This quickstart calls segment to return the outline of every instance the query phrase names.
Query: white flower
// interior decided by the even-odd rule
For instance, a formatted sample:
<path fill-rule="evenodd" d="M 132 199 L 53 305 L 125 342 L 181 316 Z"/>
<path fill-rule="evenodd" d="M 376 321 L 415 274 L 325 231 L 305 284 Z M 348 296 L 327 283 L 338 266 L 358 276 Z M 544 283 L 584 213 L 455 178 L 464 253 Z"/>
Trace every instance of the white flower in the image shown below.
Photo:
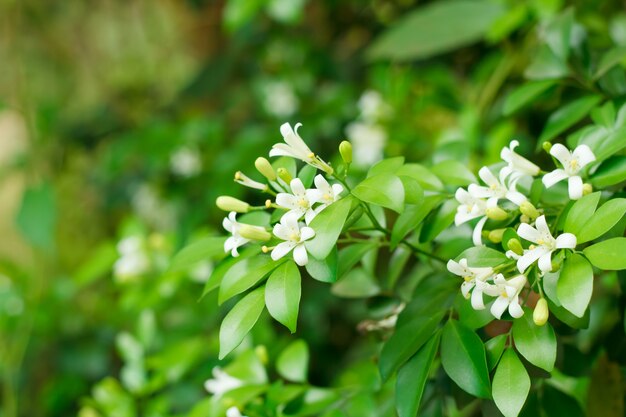
<path fill-rule="evenodd" d="M 505 182 L 507 174 L 507 170 L 504 169 L 500 171 L 498 180 L 488 167 L 482 167 L 479 171 L 479 176 L 488 187 L 471 184 L 468 188 L 469 193 L 473 196 L 479 198 L 488 198 L 507 199 L 517 205 L 520 205 L 527 200 L 526 197 L 515 189 L 517 179 L 510 180 L 508 187 Z"/>
<path fill-rule="evenodd" d="M 296 178 L 291 181 L 290 186 L 293 194 L 285 193 L 279 193 L 276 197 L 276 204 L 282 207 L 289 209 L 288 214 L 292 213 L 297 215 L 297 219 L 299 219 L 303 216 L 305 216 L 305 221 L 308 225 L 315 216 L 317 214 L 313 208 L 314 204 L 320 201 L 321 197 L 321 192 L 318 190 L 305 188 L 302 182 L 299 178 Z"/>
<path fill-rule="evenodd" d="M 497 207 L 497 198 L 493 197 L 486 200 L 476 195 L 483 195 L 477 192 L 476 188 L 470 186 L 470 192 L 460 187 L 455 194 L 455 198 L 460 204 L 455 215 L 455 223 L 457 226 L 471 220 L 482 216 L 474 228 L 472 239 L 475 245 L 482 245 L 482 230 L 488 218 L 486 214 L 487 209 Z"/>
<path fill-rule="evenodd" d="M 581 178 L 578 174 L 582 169 L 590 163 L 596 160 L 595 156 L 591 150 L 587 145 L 578 145 L 572 153 L 563 144 L 554 144 L 550 150 L 550 154 L 556 158 L 562 164 L 563 168 L 555 170 L 545 175 L 542 179 L 544 185 L 548 188 L 561 181 L 568 178 L 568 190 L 570 199 L 575 200 L 581 198 L 583 194 L 583 183 Z"/>
<path fill-rule="evenodd" d="M 283 257 L 293 250 L 293 255 L 295 262 L 300 266 L 305 266 L 308 262 L 308 255 L 303 242 L 314 237 L 315 233 L 312 228 L 305 226 L 301 227 L 298 222 L 299 216 L 293 213 L 286 213 L 281 219 L 279 224 L 274 225 L 273 234 L 286 242 L 279 243 L 272 251 L 271 256 L 273 260 L 277 260 Z"/>
<path fill-rule="evenodd" d="M 209 379 L 205 382 L 204 386 L 207 391 L 212 394 L 219 397 L 220 396 L 227 392 L 237 388 L 243 386 L 243 381 L 230 375 L 218 367 L 214 367 L 212 371 L 213 379 Z"/>
<path fill-rule="evenodd" d="M 504 178 L 510 176 L 511 180 L 516 180 L 523 175 L 536 176 L 540 172 L 540 168 L 535 164 L 515 152 L 515 148 L 520 145 L 516 139 L 510 142 L 509 147 L 504 147 L 501 152 L 501 158 L 508 163 L 508 166 L 503 168 L 501 172 Z"/>
<path fill-rule="evenodd" d="M 383 128 L 375 124 L 360 122 L 352 122 L 346 128 L 346 134 L 353 147 L 353 160 L 355 165 L 362 166 L 368 166 L 377 162 L 383 158 L 383 152 L 387 139 L 387 134 Z"/>
<path fill-rule="evenodd" d="M 274 144 L 269 154 L 271 156 L 285 156 L 295 158 L 324 171 L 332 174 L 333 170 L 329 165 L 314 154 L 302 139 L 297 132 L 298 128 L 303 124 L 297 123 L 294 130 L 289 123 L 285 123 L 279 127 L 285 143 Z"/>
<path fill-rule="evenodd" d="M 224 246 L 224 251 L 229 252 L 230 250 L 232 256 L 235 257 L 240 256 L 237 249 L 250 241 L 249 239 L 242 237 L 239 233 L 239 229 L 241 224 L 236 221 L 236 212 L 230 212 L 227 218 L 223 218 L 223 226 L 225 230 L 231 233 L 231 236 L 225 241 Z"/>
<path fill-rule="evenodd" d="M 322 204 L 316 209 L 316 213 L 318 213 L 326 207 L 336 201 L 340 199 L 340 195 L 343 191 L 343 186 L 339 184 L 333 184 L 332 187 L 322 175 L 318 175 L 314 178 L 314 182 L 319 193 L 317 197 L 319 198 L 318 202 Z"/>
<path fill-rule="evenodd" d="M 269 188 L 267 184 L 262 183 L 255 181 L 248 177 L 240 171 L 237 171 L 234 178 L 235 182 L 247 187 L 263 191 L 265 191 Z"/>
<path fill-rule="evenodd" d="M 132 236 L 123 239 L 118 243 L 117 248 L 120 257 L 115 263 L 113 267 L 115 277 L 121 281 L 126 281 L 135 277 L 137 277 L 147 272 L 150 268 L 150 260 L 144 248 L 143 240 L 137 236 Z"/>
<path fill-rule="evenodd" d="M 367 121 L 374 122 L 388 115 L 391 111 L 390 107 L 385 103 L 380 93 L 374 90 L 366 90 L 361 96 L 358 102 L 358 106 L 361 113 L 362 118 Z"/>
<path fill-rule="evenodd" d="M 518 235 L 523 238 L 536 244 L 537 246 L 531 246 L 529 250 L 524 251 L 524 254 L 517 261 L 517 268 L 522 274 L 532 264 L 539 259 L 538 266 L 543 273 L 548 272 L 552 269 L 551 260 L 552 253 L 558 249 L 574 249 L 577 243 L 576 236 L 570 233 L 566 233 L 562 234 L 555 239 L 550 232 L 544 214 L 536 219 L 535 224 L 536 228 L 524 223 L 520 224 L 517 231 Z"/>
<path fill-rule="evenodd" d="M 267 112 L 277 117 L 290 117 L 298 108 L 298 99 L 290 85 L 284 82 L 279 81 L 277 82 L 269 82 L 264 88 L 264 107 Z"/>
<path fill-rule="evenodd" d="M 170 156 L 170 168 L 173 174 L 186 178 L 192 177 L 198 175 L 202 169 L 202 163 L 199 154 L 196 150 L 186 147 L 184 147 L 179 149 Z"/>
<path fill-rule="evenodd" d="M 226 417 L 247 417 L 243 415 L 242 415 L 240 411 L 237 407 L 234 406 L 227 409 L 226 413 Z"/>
<path fill-rule="evenodd" d="M 493 316 L 500 319 L 504 311 L 508 309 L 510 315 L 515 318 L 521 317 L 524 313 L 519 301 L 519 294 L 526 284 L 527 281 L 525 275 L 518 275 L 508 280 L 506 280 L 502 274 L 498 274 L 494 280 L 494 285 L 478 281 L 474 292 L 480 291 L 482 300 L 482 293 L 492 296 L 498 296 L 492 305 L 490 311 Z"/>
<path fill-rule="evenodd" d="M 490 278 L 493 274 L 493 269 L 490 267 L 469 267 L 467 264 L 467 259 L 463 258 L 458 263 L 453 260 L 449 260 L 447 264 L 447 269 L 455 275 L 463 277 L 464 281 L 461 286 L 461 291 L 465 299 L 470 298 L 470 292 L 476 285 L 476 281 L 484 282 Z M 480 300 L 472 293 L 472 305 L 474 309 L 480 309 L 485 307 L 482 304 L 482 297 L 481 295 Z"/>

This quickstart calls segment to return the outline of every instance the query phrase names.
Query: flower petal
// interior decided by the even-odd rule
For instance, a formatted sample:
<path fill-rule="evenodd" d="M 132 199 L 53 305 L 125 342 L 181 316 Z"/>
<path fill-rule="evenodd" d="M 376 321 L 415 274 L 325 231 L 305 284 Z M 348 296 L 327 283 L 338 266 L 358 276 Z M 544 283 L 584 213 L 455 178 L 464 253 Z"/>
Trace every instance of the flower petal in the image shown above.
<path fill-rule="evenodd" d="M 283 224 L 279 223 L 274 226 L 273 230 L 273 234 L 279 238 L 283 240 L 289 240 L 291 233 L 291 229 Z"/>
<path fill-rule="evenodd" d="M 294 178 L 290 183 L 291 190 L 294 195 L 300 197 L 300 196 L 304 196 L 306 190 L 302 182 L 299 178 Z"/>
<path fill-rule="evenodd" d="M 271 151 L 270 149 L 269 155 L 270 157 L 279 156 L 285 156 L 295 158 L 299 158 L 299 156 L 295 153 L 293 149 L 287 145 L 282 143 L 278 143 L 273 145 Z"/>
<path fill-rule="evenodd" d="M 555 170 L 551 172 L 546 174 L 542 177 L 542 181 L 546 188 L 549 188 L 568 177 L 567 173 L 562 169 L 555 169 Z"/>
<path fill-rule="evenodd" d="M 293 255 L 294 257 L 295 262 L 300 266 L 305 266 L 308 262 L 308 255 L 305 246 L 302 244 L 300 244 L 295 247 Z"/>
<path fill-rule="evenodd" d="M 455 275 L 460 276 L 464 276 L 466 272 L 465 268 L 463 268 L 460 264 L 455 261 L 451 259 L 447 262 L 447 267 L 448 271 Z"/>
<path fill-rule="evenodd" d="M 542 215 L 537 218 L 535 222 L 535 226 L 537 231 L 539 232 L 540 236 L 552 236 L 549 229 L 545 216 L 546 215 Z"/>
<path fill-rule="evenodd" d="M 581 198 L 583 194 L 583 184 L 582 180 L 580 176 L 571 176 L 568 180 L 568 190 L 570 199 L 577 200 Z"/>
<path fill-rule="evenodd" d="M 279 206 L 291 209 L 298 207 L 297 200 L 297 199 L 294 195 L 286 193 L 278 193 L 276 197 L 276 204 Z"/>
<path fill-rule="evenodd" d="M 596 160 L 596 158 L 592 151 L 588 145 L 583 144 L 578 146 L 573 152 L 573 156 L 577 158 L 580 169 L 581 168 Z"/>
<path fill-rule="evenodd" d="M 518 259 L 517 263 L 517 267 L 520 273 L 524 273 L 525 270 L 542 256 L 550 250 L 542 246 L 537 247 L 528 251 L 522 256 Z"/>
<path fill-rule="evenodd" d="M 281 134 L 283 137 L 284 138 L 290 135 L 294 135 L 295 134 L 291 126 L 288 122 L 286 123 L 285 123 L 280 126 L 280 130 Z"/>
<path fill-rule="evenodd" d="M 577 243 L 577 239 L 575 235 L 571 233 L 563 233 L 556 238 L 556 248 L 561 249 L 573 249 L 576 247 Z"/>
<path fill-rule="evenodd" d="M 493 174 L 488 167 L 484 166 L 479 170 L 479 177 L 489 186 L 496 184 L 494 185 L 499 185 L 499 181 L 498 180 Z"/>
<path fill-rule="evenodd" d="M 508 308 L 509 304 L 509 300 L 505 297 L 499 296 L 493 304 L 490 310 L 491 314 L 498 319 L 500 319 L 504 311 Z"/>
<path fill-rule="evenodd" d="M 468 282 L 463 282 L 461 286 L 461 290 L 463 297 L 467 299 L 470 298 L 470 293 L 471 289 L 475 287 L 475 282 L 470 281 Z"/>
<path fill-rule="evenodd" d="M 300 231 L 300 240 L 303 241 L 309 240 L 315 236 L 315 230 L 310 227 L 302 227 Z"/>
<path fill-rule="evenodd" d="M 539 231 L 526 223 L 521 223 L 517 230 L 517 234 L 522 238 L 528 241 L 535 243 L 542 237 Z"/>
<path fill-rule="evenodd" d="M 508 190 L 506 194 L 506 198 L 510 201 L 519 206 L 527 200 L 526 196 L 519 192 L 514 190 Z"/>
<path fill-rule="evenodd" d="M 563 166 L 567 166 L 571 160 L 572 156 L 570 152 L 563 144 L 557 143 L 552 146 L 550 150 L 550 154 L 556 158 Z"/>
<path fill-rule="evenodd" d="M 519 318 L 523 316 L 524 312 L 522 308 L 519 303 L 519 297 L 515 296 L 511 301 L 509 304 L 508 310 L 510 315 L 514 318 Z"/>
<path fill-rule="evenodd" d="M 540 270 L 544 273 L 550 272 L 552 269 L 552 264 L 551 260 L 552 252 L 551 250 L 540 257 L 539 260 L 538 265 Z"/>
<path fill-rule="evenodd" d="M 476 310 L 481 310 L 485 309 L 485 307 L 483 299 L 483 291 L 476 287 L 472 293 L 471 296 L 471 304 L 473 309 Z"/>
<path fill-rule="evenodd" d="M 482 245 L 482 230 L 486 221 L 487 221 L 487 217 L 485 216 L 479 220 L 474 229 L 472 237 L 474 245 L 478 246 Z"/>
<path fill-rule="evenodd" d="M 295 243 L 291 241 L 287 241 L 285 242 L 280 243 L 272 250 L 271 254 L 271 258 L 276 261 L 276 260 L 280 259 L 286 255 L 294 248 L 295 244 Z"/>
<path fill-rule="evenodd" d="M 318 211 L 311 208 L 305 212 L 305 222 L 307 225 L 311 223 L 312 220 L 316 217 L 319 212 Z"/>
<path fill-rule="evenodd" d="M 322 191 L 325 193 L 329 193 L 330 189 L 330 186 L 326 179 L 325 179 L 323 175 L 319 174 L 317 175 L 316 175 L 314 179 L 314 183 L 317 189 Z"/>

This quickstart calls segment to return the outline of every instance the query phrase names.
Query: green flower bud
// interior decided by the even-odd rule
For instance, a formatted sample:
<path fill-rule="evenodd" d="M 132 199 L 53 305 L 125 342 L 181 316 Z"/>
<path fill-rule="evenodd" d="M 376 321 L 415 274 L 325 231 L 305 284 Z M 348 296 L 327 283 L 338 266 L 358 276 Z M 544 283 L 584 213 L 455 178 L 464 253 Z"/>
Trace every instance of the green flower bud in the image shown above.
<path fill-rule="evenodd" d="M 260 345 L 255 347 L 255 353 L 256 355 L 263 364 L 266 365 L 269 363 L 269 355 L 266 347 L 262 345 Z"/>
<path fill-rule="evenodd" d="M 352 156 L 353 158 L 352 150 L 352 146 L 350 142 L 345 140 L 340 143 L 339 147 L 339 151 L 344 163 L 348 164 L 352 163 Z"/>
<path fill-rule="evenodd" d="M 278 168 L 277 173 L 279 178 L 283 180 L 285 183 L 290 184 L 290 183 L 293 178 L 289 172 L 288 173 L 287 169 L 280 167 L 282 168 Z"/>
<path fill-rule="evenodd" d="M 239 235 L 247 239 L 259 241 L 267 241 L 271 239 L 271 234 L 263 227 L 246 224 L 240 224 L 238 231 Z"/>
<path fill-rule="evenodd" d="M 508 248 L 518 255 L 523 255 L 523 248 L 519 239 L 515 238 L 513 238 L 508 240 L 507 244 Z"/>
<path fill-rule="evenodd" d="M 584 184 L 583 185 L 583 195 L 587 195 L 592 193 L 593 192 L 593 188 L 591 184 L 587 183 L 586 183 Z"/>
<path fill-rule="evenodd" d="M 494 243 L 498 243 L 502 242 L 503 236 L 504 233 L 506 229 L 502 228 L 500 229 L 496 229 L 489 232 L 488 237 L 489 240 Z"/>
<path fill-rule="evenodd" d="M 544 143 L 543 141 L 542 147 L 545 151 L 549 153 L 552 147 L 552 144 L 550 142 L 546 141 Z"/>
<path fill-rule="evenodd" d="M 533 312 L 533 321 L 537 326 L 541 326 L 545 325 L 549 317 L 549 310 L 547 302 L 545 298 L 540 298 L 537 303 L 535 308 Z"/>
<path fill-rule="evenodd" d="M 217 207 L 225 211 L 229 212 L 234 211 L 240 213 L 246 213 L 249 211 L 250 205 L 247 203 L 238 199 L 228 196 L 219 196 L 216 201 Z"/>
<path fill-rule="evenodd" d="M 525 201 L 520 205 L 520 209 L 521 213 L 527 216 L 531 219 L 535 219 L 540 216 L 540 214 L 535 207 L 530 201 Z"/>
<path fill-rule="evenodd" d="M 276 173 L 270 163 L 266 158 L 260 157 L 255 160 L 255 166 L 259 173 L 260 173 L 270 181 L 275 181 L 277 177 Z"/>
<path fill-rule="evenodd" d="M 508 217 L 508 213 L 499 207 L 491 207 L 486 209 L 486 216 L 490 219 L 498 221 L 506 220 Z"/>
<path fill-rule="evenodd" d="M 521 223 L 525 223 L 529 224 L 531 221 L 531 220 L 528 215 L 522 214 L 520 217 L 520 221 Z"/>

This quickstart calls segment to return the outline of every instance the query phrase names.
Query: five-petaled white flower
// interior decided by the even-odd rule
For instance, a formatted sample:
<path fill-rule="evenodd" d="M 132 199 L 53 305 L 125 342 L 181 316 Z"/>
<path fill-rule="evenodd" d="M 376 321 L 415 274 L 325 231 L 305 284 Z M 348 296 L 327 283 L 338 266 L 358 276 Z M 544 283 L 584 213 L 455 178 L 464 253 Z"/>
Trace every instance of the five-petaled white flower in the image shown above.
<path fill-rule="evenodd" d="M 524 275 L 518 275 L 508 280 L 506 280 L 502 274 L 498 274 L 494 279 L 494 284 L 478 281 L 473 293 L 472 298 L 477 291 L 480 295 L 480 304 L 482 304 L 482 293 L 492 296 L 497 297 L 490 309 L 491 314 L 499 320 L 504 312 L 508 307 L 509 315 L 515 318 L 521 317 L 524 313 L 519 301 L 519 294 L 526 284 L 527 280 Z M 482 309 L 485 308 L 483 303 Z M 473 307 L 476 308 L 473 303 Z"/>
<path fill-rule="evenodd" d="M 340 195 L 343 191 L 343 186 L 339 184 L 333 184 L 332 187 L 322 175 L 318 175 L 314 178 L 314 182 L 318 191 L 319 191 L 318 197 L 321 204 L 320 206 L 316 208 L 316 213 L 318 213 L 326 207 L 336 201 L 340 199 Z"/>
<path fill-rule="evenodd" d="M 482 232 L 484 225 L 488 219 L 487 214 L 487 209 L 497 207 L 498 198 L 492 197 L 486 200 L 476 194 L 476 188 L 470 185 L 469 191 L 459 187 L 455 193 L 455 198 L 460 204 L 455 215 L 455 225 L 459 225 L 476 218 L 482 217 L 475 226 L 473 231 L 472 238 L 474 245 L 482 245 Z"/>
<path fill-rule="evenodd" d="M 471 195 L 478 198 L 488 198 L 507 199 L 517 205 L 520 205 L 528 199 L 521 193 L 516 190 L 516 185 L 517 179 L 511 179 L 509 182 L 508 187 L 505 181 L 508 174 L 508 170 L 502 169 L 499 174 L 499 179 L 492 173 L 488 167 L 482 167 L 479 171 L 479 176 L 487 186 L 482 186 L 475 184 L 470 184 L 468 190 Z"/>
<path fill-rule="evenodd" d="M 587 165 L 596 160 L 595 156 L 588 145 L 578 145 L 572 153 L 563 144 L 554 144 L 550 150 L 550 154 L 556 158 L 562 165 L 563 169 L 557 169 L 543 176 L 542 180 L 545 186 L 549 188 L 555 184 L 567 178 L 568 180 L 568 190 L 570 199 L 574 200 L 582 198 L 583 193 L 583 183 L 579 173 Z"/>
<path fill-rule="evenodd" d="M 236 212 L 230 212 L 227 218 L 223 218 L 223 226 L 225 230 L 231 233 L 231 236 L 225 241 L 224 246 L 224 251 L 229 252 L 230 250 L 232 256 L 235 257 L 240 256 L 237 249 L 250 241 L 249 239 L 242 237 L 239 233 L 239 229 L 241 224 L 236 221 Z"/>
<path fill-rule="evenodd" d="M 240 411 L 236 406 L 233 406 L 226 410 L 226 417 L 247 417 L 243 415 L 242 415 Z"/>
<path fill-rule="evenodd" d="M 260 190 L 265 192 L 269 188 L 267 184 L 261 183 L 253 180 L 244 174 L 240 170 L 235 173 L 234 181 L 244 186 L 251 188 Z"/>
<path fill-rule="evenodd" d="M 329 165 L 314 154 L 302 139 L 297 132 L 299 127 L 303 124 L 297 123 L 294 130 L 289 123 L 285 123 L 279 127 L 285 143 L 274 144 L 269 154 L 271 156 L 285 156 L 295 158 L 324 171 L 332 174 L 333 170 Z"/>
<path fill-rule="evenodd" d="M 317 213 L 313 208 L 314 204 L 320 201 L 321 197 L 321 193 L 320 190 L 312 189 L 306 189 L 299 178 L 296 178 L 291 181 L 290 186 L 293 194 L 285 193 L 279 193 L 276 197 L 276 203 L 280 206 L 289 209 L 288 213 L 296 214 L 299 220 L 303 215 L 307 224 L 315 217 Z"/>
<path fill-rule="evenodd" d="M 535 224 L 536 228 L 524 223 L 520 224 L 517 231 L 518 235 L 527 240 L 536 244 L 536 246 L 532 245 L 529 250 L 525 250 L 523 255 L 517 260 L 517 268 L 522 274 L 532 264 L 538 260 L 539 269 L 544 273 L 549 272 L 552 268 L 551 257 L 553 252 L 559 249 L 575 249 L 577 242 L 576 236 L 570 233 L 564 233 L 560 235 L 555 239 L 550 232 L 544 214 L 536 219 Z"/>
<path fill-rule="evenodd" d="M 219 367 L 214 367 L 212 371 L 213 377 L 214 378 L 206 380 L 204 385 L 205 389 L 210 393 L 218 397 L 229 391 L 243 386 L 244 382 L 241 380 L 230 375 L 224 371 Z"/>
<path fill-rule="evenodd" d="M 305 266 L 308 262 L 308 255 L 303 242 L 314 237 L 316 232 L 311 228 L 306 226 L 302 226 L 298 223 L 299 215 L 289 212 L 282 216 L 280 222 L 274 226 L 273 232 L 275 236 L 285 241 L 280 243 L 272 250 L 271 254 L 272 260 L 277 260 L 283 257 L 293 250 L 293 255 L 295 262 L 300 266 Z"/>
<path fill-rule="evenodd" d="M 490 267 L 470 267 L 466 264 L 468 259 L 464 258 L 456 262 L 453 260 L 449 260 L 447 264 L 447 269 L 455 275 L 463 277 L 464 281 L 461 286 L 461 292 L 466 299 L 470 297 L 470 292 L 476 285 L 477 281 L 484 282 L 490 278 L 493 274 L 493 269 Z M 473 304 L 479 300 L 475 300 L 476 296 L 472 295 L 472 306 L 476 309 L 482 305 L 482 295 L 480 298 L 480 304 L 475 305 Z"/>
<path fill-rule="evenodd" d="M 540 168 L 535 164 L 515 152 L 515 148 L 519 146 L 519 143 L 516 139 L 510 142 L 509 147 L 504 147 L 501 152 L 500 156 L 508 165 L 502 169 L 501 174 L 504 177 L 508 177 L 512 180 L 517 180 L 521 177 L 526 175 L 531 176 L 535 176 L 539 174 Z"/>

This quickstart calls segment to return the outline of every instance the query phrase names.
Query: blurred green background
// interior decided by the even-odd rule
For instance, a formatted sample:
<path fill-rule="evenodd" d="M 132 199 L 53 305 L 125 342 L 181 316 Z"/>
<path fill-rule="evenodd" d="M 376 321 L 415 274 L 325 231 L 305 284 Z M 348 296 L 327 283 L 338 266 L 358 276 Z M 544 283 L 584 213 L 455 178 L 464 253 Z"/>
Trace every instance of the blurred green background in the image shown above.
<path fill-rule="evenodd" d="M 384 155 L 404 155 L 408 161 L 435 160 L 452 156 L 472 166 L 497 159 L 502 146 L 517 137 L 526 153 L 531 152 L 549 115 L 564 103 L 590 93 L 620 101 L 626 89 L 622 55 L 596 79 L 584 67 L 602 51 L 626 46 L 626 15 L 619 1 L 477 1 L 484 11 L 474 16 L 458 12 L 460 2 L 424 2 L 413 0 L 297 0 L 77 1 L 0 0 L 0 416 L 185 416 L 207 395 L 202 386 L 217 362 L 217 328 L 225 310 L 218 308 L 214 294 L 198 301 L 213 264 L 208 260 L 186 270 L 171 270 L 172 255 L 189 242 L 220 233 L 222 215 L 212 205 L 219 194 L 250 197 L 231 180 L 238 169 L 254 177 L 253 161 L 280 139 L 278 127 L 285 122 L 303 122 L 300 133 L 315 151 L 331 160 L 341 139 L 350 139 L 364 168 Z M 359 300 L 364 294 L 338 294 L 352 299 L 347 302 L 332 294 L 329 287 L 308 279 L 304 291 L 299 335 L 311 346 L 310 382 L 323 386 L 337 384 L 343 372 L 368 372 L 379 337 L 357 333 L 357 324 L 376 310 L 375 300 Z M 576 22 L 566 33 L 573 43 L 582 45 L 568 68 L 536 51 L 555 42 L 550 24 L 570 6 L 574 6 Z M 287 331 L 266 320 L 253 333 L 254 345 L 266 345 L 271 357 L 290 341 Z M 551 80 L 522 106 L 506 109 L 506 96 L 526 79 Z M 428 3 L 452 4 L 443 15 L 415 16 Z M 382 395 L 379 404 L 389 412 L 390 395 Z"/>

